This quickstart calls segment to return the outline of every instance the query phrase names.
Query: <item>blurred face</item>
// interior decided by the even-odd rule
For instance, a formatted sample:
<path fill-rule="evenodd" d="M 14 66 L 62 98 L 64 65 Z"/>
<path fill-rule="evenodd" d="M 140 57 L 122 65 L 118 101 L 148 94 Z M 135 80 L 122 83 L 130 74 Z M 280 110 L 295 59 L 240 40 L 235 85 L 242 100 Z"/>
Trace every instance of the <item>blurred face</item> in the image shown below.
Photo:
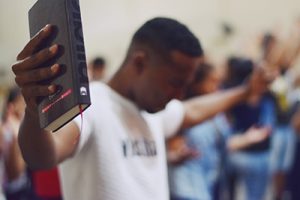
<path fill-rule="evenodd" d="M 134 92 L 135 100 L 139 107 L 148 111 L 149 112 L 156 112 L 164 108 L 167 103 L 172 99 L 182 99 L 185 92 L 186 86 L 193 81 L 194 75 L 196 68 L 201 61 L 201 57 L 191 57 L 184 54 L 178 51 L 174 51 L 170 53 L 170 57 L 169 61 L 158 61 L 158 59 L 151 58 L 147 59 L 144 70 L 139 77 L 137 82 L 134 87 Z"/>
<path fill-rule="evenodd" d="M 104 78 L 105 74 L 105 68 L 104 66 L 100 67 L 94 67 L 91 65 L 89 65 L 87 69 L 87 70 L 89 81 L 102 80 Z"/>
<path fill-rule="evenodd" d="M 212 93 L 217 91 L 219 87 L 221 82 L 221 78 L 220 74 L 216 69 L 212 69 L 207 75 L 203 81 L 199 82 L 197 82 L 194 86 L 194 90 L 196 94 L 200 95 Z"/>
<path fill-rule="evenodd" d="M 24 114 L 25 107 L 25 103 L 24 99 L 22 95 L 20 95 L 14 100 L 16 101 L 12 102 L 13 109 L 13 113 L 18 119 L 22 119 Z"/>
<path fill-rule="evenodd" d="M 105 72 L 104 68 L 96 68 L 98 69 L 94 69 L 92 73 L 93 75 L 92 74 L 93 80 L 102 80 L 104 78 L 104 74 Z"/>
<path fill-rule="evenodd" d="M 266 50 L 268 51 L 266 52 L 267 54 L 271 53 L 271 52 L 276 46 L 276 40 L 275 39 L 271 39 L 271 40 L 267 46 Z"/>

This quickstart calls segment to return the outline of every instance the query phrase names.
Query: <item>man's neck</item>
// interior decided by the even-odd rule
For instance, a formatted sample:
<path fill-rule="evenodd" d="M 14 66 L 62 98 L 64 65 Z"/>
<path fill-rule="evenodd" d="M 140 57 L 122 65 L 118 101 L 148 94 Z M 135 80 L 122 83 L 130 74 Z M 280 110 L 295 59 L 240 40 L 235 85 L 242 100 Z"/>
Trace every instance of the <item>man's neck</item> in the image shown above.
<path fill-rule="evenodd" d="M 121 69 L 108 81 L 107 85 L 122 96 L 134 102 L 134 96 L 132 92 L 130 84 L 131 84 L 127 76 L 123 75 L 124 71 Z"/>

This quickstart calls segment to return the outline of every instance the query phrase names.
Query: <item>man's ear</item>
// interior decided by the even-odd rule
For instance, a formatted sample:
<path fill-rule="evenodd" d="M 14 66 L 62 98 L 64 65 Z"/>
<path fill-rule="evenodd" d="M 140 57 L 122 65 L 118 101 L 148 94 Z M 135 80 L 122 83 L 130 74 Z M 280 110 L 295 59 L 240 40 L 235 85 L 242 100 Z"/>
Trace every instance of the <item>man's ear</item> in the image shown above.
<path fill-rule="evenodd" d="M 135 68 L 137 73 L 139 74 L 143 72 L 143 71 L 146 66 L 147 59 L 146 56 L 146 52 L 142 51 L 136 51 L 133 56 L 133 64 Z"/>

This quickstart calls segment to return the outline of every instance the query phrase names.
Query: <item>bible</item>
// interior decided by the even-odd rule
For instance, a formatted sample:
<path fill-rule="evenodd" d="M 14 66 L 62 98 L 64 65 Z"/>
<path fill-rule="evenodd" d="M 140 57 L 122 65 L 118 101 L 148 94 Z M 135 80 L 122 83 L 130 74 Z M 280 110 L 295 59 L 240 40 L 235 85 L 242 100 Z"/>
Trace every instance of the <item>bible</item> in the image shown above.
<path fill-rule="evenodd" d="M 56 85 L 56 92 L 50 96 L 44 97 L 39 97 L 37 100 L 38 106 L 40 127 L 49 131 L 55 131 L 80 114 L 90 105 L 90 98 L 88 81 L 86 60 L 83 36 L 79 0 L 38 0 L 31 8 L 28 13 L 30 33 L 30 37 L 32 37 L 42 28 L 49 23 L 55 27 L 53 33 L 47 41 L 43 41 L 40 49 L 49 47 L 53 44 L 59 44 L 59 54 L 60 55 L 43 64 L 46 68 L 56 63 L 60 64 L 60 75 L 54 78 L 40 83 L 47 85 L 52 84 Z"/>

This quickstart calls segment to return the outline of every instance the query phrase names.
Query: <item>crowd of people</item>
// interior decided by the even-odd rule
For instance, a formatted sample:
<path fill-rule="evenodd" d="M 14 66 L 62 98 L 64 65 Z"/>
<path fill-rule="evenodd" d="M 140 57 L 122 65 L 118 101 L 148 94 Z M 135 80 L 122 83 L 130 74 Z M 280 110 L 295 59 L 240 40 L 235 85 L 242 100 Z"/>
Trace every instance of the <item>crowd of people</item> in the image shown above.
<path fill-rule="evenodd" d="M 17 57 L 17 61 L 12 67 L 17 87 L 12 88 L 9 92 L 4 106 L 0 128 L 1 181 L 3 186 L 0 199 L 13 200 L 73 200 L 77 199 L 106 200 L 228 200 L 232 199 L 261 200 L 266 199 L 269 193 L 269 198 L 281 200 L 297 199 L 297 170 L 293 170 L 300 161 L 299 154 L 298 133 L 300 132 L 299 85 L 296 62 L 300 53 L 300 27 L 298 23 L 288 38 L 282 38 L 274 33 L 266 33 L 259 42 L 260 56 L 256 59 L 244 56 L 233 55 L 225 59 L 224 66 L 217 66 L 206 56 L 199 40 L 186 25 L 174 19 L 162 17 L 157 17 L 147 21 L 134 33 L 124 60 L 114 75 L 109 79 L 105 78 L 106 65 L 105 58 L 97 57 L 88 63 L 88 71 L 92 105 L 84 113 L 83 119 L 79 116 L 54 133 L 39 128 L 36 97 L 52 95 L 55 91 L 56 85 L 42 85 L 40 81 L 59 76 L 60 65 L 39 68 L 49 60 L 59 56 L 59 45 L 55 44 L 48 48 L 39 50 L 40 44 L 53 34 L 53 26 L 47 25 L 31 39 Z M 81 131 L 82 120 L 84 125 Z"/>

